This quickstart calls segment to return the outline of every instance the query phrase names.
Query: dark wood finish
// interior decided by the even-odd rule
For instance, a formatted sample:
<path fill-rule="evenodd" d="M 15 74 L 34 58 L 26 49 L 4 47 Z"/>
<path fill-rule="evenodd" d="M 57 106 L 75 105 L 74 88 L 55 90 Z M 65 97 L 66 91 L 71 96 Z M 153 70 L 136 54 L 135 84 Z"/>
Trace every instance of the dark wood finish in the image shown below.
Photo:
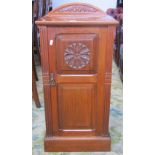
<path fill-rule="evenodd" d="M 119 68 L 121 80 L 123 81 L 123 47 L 122 49 L 123 45 L 123 0 L 119 0 L 117 1 L 118 3 L 117 8 L 113 9 L 115 8 L 110 8 L 107 10 L 107 14 L 115 18 L 119 23 L 119 25 L 117 26 L 115 38 L 115 46 L 114 55 L 114 59 L 116 63 Z"/>
<path fill-rule="evenodd" d="M 119 68 L 120 76 L 123 83 L 123 44 L 121 44 L 120 49 L 120 57 Z"/>
<path fill-rule="evenodd" d="M 110 17 L 100 10 L 90 5 L 79 3 L 72 3 L 59 7 L 37 21 L 36 24 L 38 24 L 40 32 L 41 56 L 43 76 L 43 80 L 45 99 L 46 132 L 45 143 L 45 151 L 61 152 L 70 151 L 110 151 L 111 141 L 108 129 L 109 125 L 110 87 L 111 89 L 111 75 L 112 61 L 113 45 L 115 28 L 117 21 Z"/>
<path fill-rule="evenodd" d="M 117 0 L 117 7 L 123 7 L 123 0 Z"/>
<path fill-rule="evenodd" d="M 34 0 L 32 3 L 32 36 L 33 40 L 32 44 L 33 50 L 33 55 L 35 52 L 38 56 L 39 60 L 40 60 L 39 48 L 38 39 L 38 30 L 36 24 L 35 26 L 35 21 L 38 19 L 39 15 L 39 1 L 38 0 Z"/>
<path fill-rule="evenodd" d="M 39 18 L 43 16 L 47 13 L 48 13 L 51 7 L 51 3 L 50 0 L 33 0 L 32 3 L 32 24 L 33 40 L 33 53 L 37 54 L 39 61 L 40 63 L 40 48 L 38 40 L 39 42 L 39 34 L 37 26 L 34 22 Z"/>
<path fill-rule="evenodd" d="M 35 65 L 34 53 L 32 53 L 32 65 L 35 77 L 35 80 L 38 81 L 38 77 Z"/>
<path fill-rule="evenodd" d="M 120 47 L 123 42 L 123 34 L 122 32 L 123 28 L 122 30 L 123 26 L 123 6 L 121 7 L 119 7 L 115 9 L 111 8 L 110 7 L 107 11 L 107 14 L 115 18 L 119 23 L 118 27 L 117 25 L 115 40 L 115 45 L 114 58 L 117 65 L 119 68 L 120 58 Z"/>
<path fill-rule="evenodd" d="M 39 99 L 38 94 L 36 83 L 36 77 L 35 73 L 36 75 L 35 71 L 35 67 L 33 63 L 32 65 L 32 93 L 34 101 L 36 105 L 36 107 L 40 108 L 41 106 Z"/>
<path fill-rule="evenodd" d="M 33 24 L 32 33 L 33 31 L 32 36 L 32 94 L 34 101 L 36 105 L 36 107 L 39 107 L 37 108 L 41 107 L 40 101 L 39 100 L 37 88 L 36 84 L 36 80 L 38 80 L 38 78 L 35 66 L 34 53 L 34 49 L 33 51 L 34 47 L 33 44 L 34 46 L 34 19 L 32 18 L 33 19 L 32 24 Z"/>

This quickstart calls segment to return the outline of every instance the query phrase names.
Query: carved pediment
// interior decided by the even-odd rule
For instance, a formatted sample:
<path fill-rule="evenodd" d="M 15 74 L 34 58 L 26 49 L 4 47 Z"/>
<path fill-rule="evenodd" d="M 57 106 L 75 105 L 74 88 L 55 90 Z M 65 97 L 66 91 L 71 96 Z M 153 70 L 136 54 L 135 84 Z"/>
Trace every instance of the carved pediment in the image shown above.
<path fill-rule="evenodd" d="M 77 13 L 85 13 L 94 12 L 98 11 L 94 8 L 92 8 L 84 6 L 68 6 L 70 7 L 63 8 L 57 11 L 60 12 L 64 12 Z"/>
<path fill-rule="evenodd" d="M 81 4 L 77 3 L 72 4 L 66 5 L 65 6 L 57 8 L 57 9 L 52 12 L 59 13 L 89 13 L 102 12 L 102 11 L 95 7 L 87 4 L 85 4 L 79 3 Z"/>
<path fill-rule="evenodd" d="M 48 14 L 41 18 L 37 21 L 35 23 L 39 25 L 77 25 L 101 25 L 112 24 L 114 25 L 118 23 L 118 22 L 111 17 L 106 15 L 106 13 L 98 8 L 89 4 L 81 3 L 68 3 L 70 4 L 66 4 L 54 9 L 48 13 Z"/>

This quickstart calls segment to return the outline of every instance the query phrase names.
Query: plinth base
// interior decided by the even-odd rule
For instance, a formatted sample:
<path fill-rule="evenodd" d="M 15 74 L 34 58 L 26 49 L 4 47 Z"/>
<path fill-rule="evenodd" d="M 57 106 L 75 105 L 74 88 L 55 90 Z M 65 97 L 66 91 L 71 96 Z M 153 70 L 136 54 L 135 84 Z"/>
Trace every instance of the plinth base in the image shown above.
<path fill-rule="evenodd" d="M 45 149 L 45 152 L 89 152 L 106 151 L 110 151 L 111 147 L 111 140 L 110 136 L 108 137 L 103 137 L 97 136 L 99 137 L 45 137 L 44 145 Z"/>

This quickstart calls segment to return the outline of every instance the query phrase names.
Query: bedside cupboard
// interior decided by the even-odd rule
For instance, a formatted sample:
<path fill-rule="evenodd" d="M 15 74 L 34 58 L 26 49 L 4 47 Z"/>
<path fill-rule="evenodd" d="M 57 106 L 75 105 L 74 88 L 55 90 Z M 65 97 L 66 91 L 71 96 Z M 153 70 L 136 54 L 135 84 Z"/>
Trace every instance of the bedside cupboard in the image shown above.
<path fill-rule="evenodd" d="M 111 141 L 108 129 L 109 127 L 109 111 L 110 103 L 111 81 L 112 58 L 114 38 L 115 28 L 118 23 L 114 19 L 95 7 L 88 4 L 78 3 L 74 3 L 61 6 L 48 13 L 48 14 L 36 21 L 40 32 L 41 59 L 42 67 L 44 92 L 45 106 L 46 132 L 44 144 L 45 144 L 45 151 L 50 152 L 61 152 L 96 151 L 109 151 L 111 146 Z"/>

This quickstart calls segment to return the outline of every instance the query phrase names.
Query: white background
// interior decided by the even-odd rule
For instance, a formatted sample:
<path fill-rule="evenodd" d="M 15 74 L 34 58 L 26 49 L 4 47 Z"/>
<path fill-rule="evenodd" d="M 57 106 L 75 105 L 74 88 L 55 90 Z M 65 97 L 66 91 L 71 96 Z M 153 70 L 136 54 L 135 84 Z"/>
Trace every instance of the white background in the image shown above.
<path fill-rule="evenodd" d="M 98 7 L 104 11 L 105 11 L 109 8 L 115 8 L 116 6 L 116 4 L 117 0 L 53 0 L 53 8 L 57 7 L 63 4 L 75 2 L 79 2 L 88 3 Z"/>
<path fill-rule="evenodd" d="M 30 155 L 32 151 L 32 99 L 31 76 L 32 70 L 31 66 L 32 60 L 32 26 L 31 1 L 13 0 L 15 1 L 1 1 L 0 17 L 0 155 Z M 123 134 L 123 146 L 124 148 L 123 155 L 154 155 L 155 153 L 155 95 L 155 19 L 155 14 L 154 12 L 155 2 L 150 0 L 145 1 L 137 0 L 131 0 L 129 1 L 125 1 L 124 8 L 124 43 L 123 41 L 124 49 L 124 59 L 123 103 L 124 107 Z"/>

